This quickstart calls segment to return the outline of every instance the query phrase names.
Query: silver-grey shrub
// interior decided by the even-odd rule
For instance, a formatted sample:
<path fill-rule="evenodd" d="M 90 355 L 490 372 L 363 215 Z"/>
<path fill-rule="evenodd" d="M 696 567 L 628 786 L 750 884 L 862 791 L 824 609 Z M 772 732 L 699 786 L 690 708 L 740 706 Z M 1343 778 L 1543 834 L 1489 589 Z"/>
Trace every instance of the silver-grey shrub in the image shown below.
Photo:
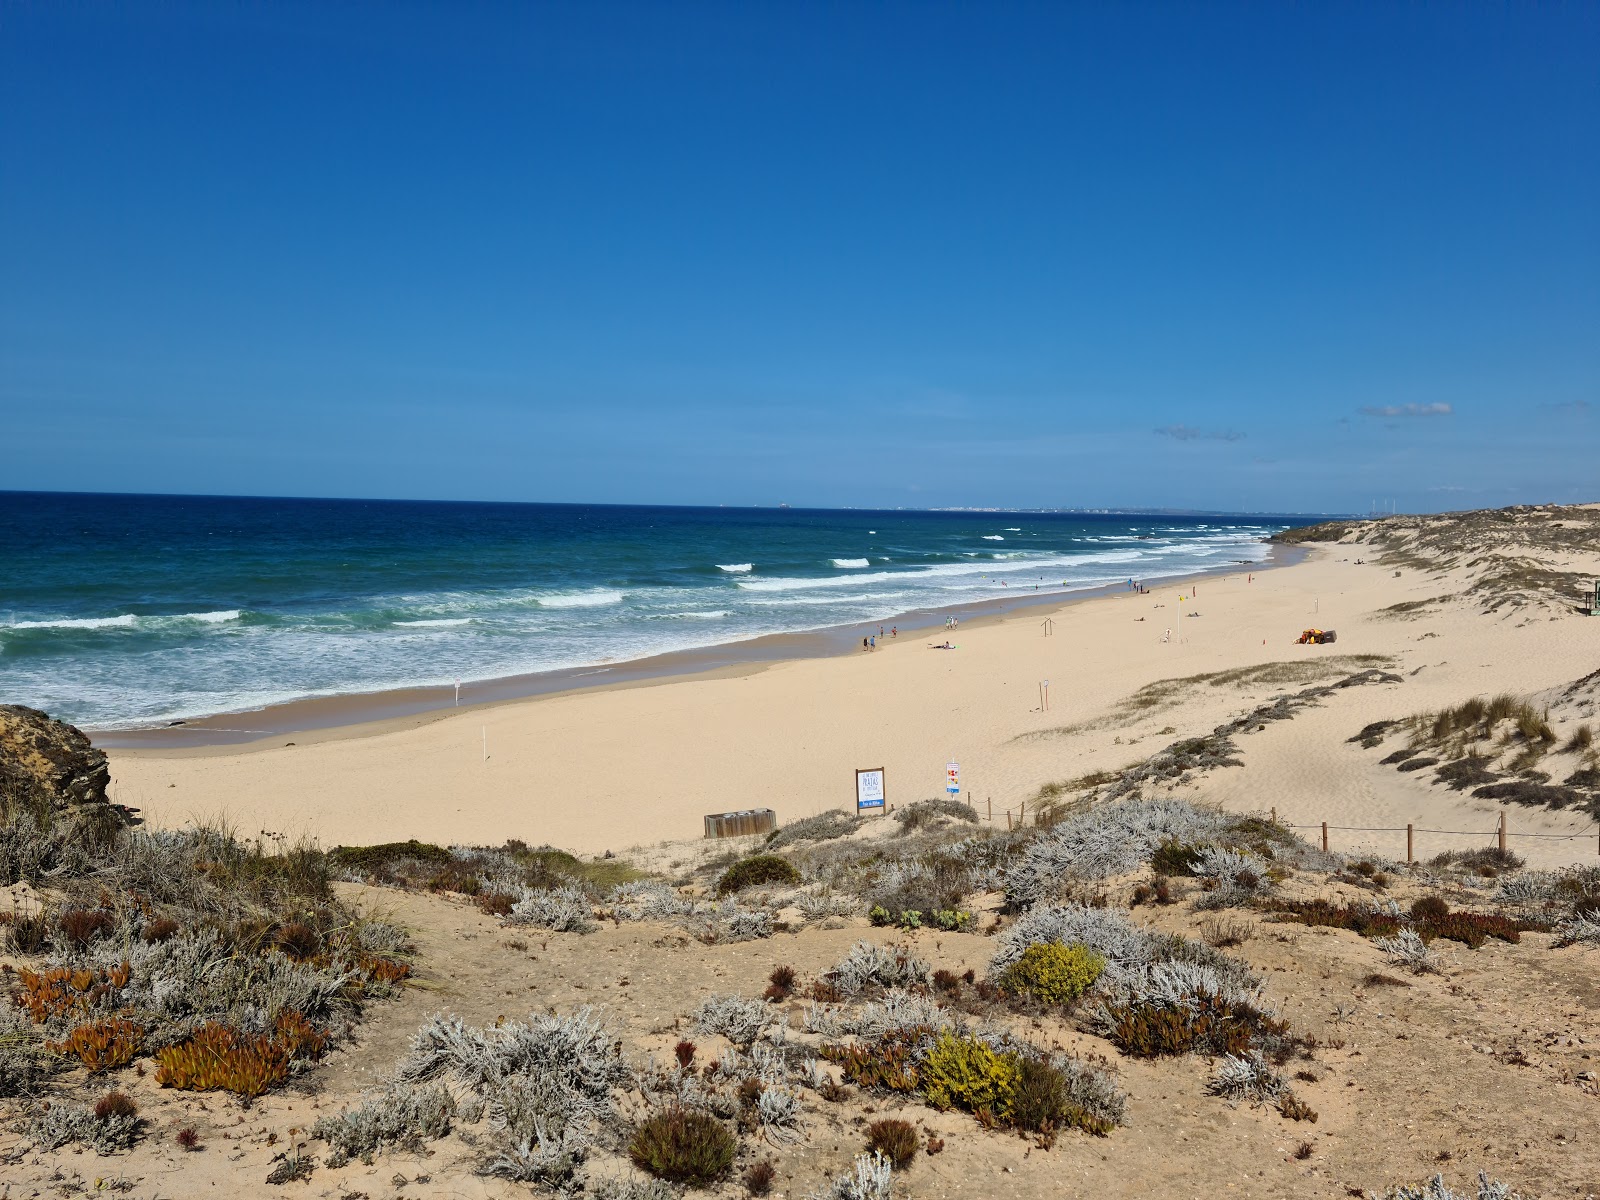
<path fill-rule="evenodd" d="M 1253 1052 L 1243 1056 L 1225 1054 L 1218 1062 L 1205 1088 L 1209 1093 L 1234 1101 L 1252 1101 L 1263 1102 L 1273 1099 L 1283 1090 L 1284 1080 L 1258 1053 Z"/>
<path fill-rule="evenodd" d="M 1077 881 L 1096 881 L 1138 869 L 1164 841 L 1177 840 L 1186 843 L 1208 842 L 1225 836 L 1231 821 L 1227 816 L 1172 799 L 1130 799 L 1094 808 L 1060 822 L 1047 833 L 1027 844 L 1004 874 L 1008 901 L 1015 907 L 1025 907 L 1060 896 L 1068 884 Z"/>
<path fill-rule="evenodd" d="M 529 925 L 549 929 L 556 932 L 588 932 L 595 928 L 591 905 L 582 891 L 574 887 L 567 886 L 555 889 L 534 889 L 522 888 L 510 894 L 519 895 L 506 919 L 507 923 Z"/>
<path fill-rule="evenodd" d="M 703 1034 L 724 1036 L 736 1045 L 749 1046 L 773 1019 L 770 1007 L 761 1001 L 734 995 L 722 995 L 714 994 L 703 1000 L 691 1018 L 696 1030 Z"/>
<path fill-rule="evenodd" d="M 757 1117 L 763 1132 L 775 1143 L 783 1145 L 792 1144 L 799 1141 L 801 1137 L 799 1122 L 801 1110 L 800 1096 L 783 1086 L 767 1086 L 761 1092 L 756 1105 Z"/>
<path fill-rule="evenodd" d="M 1392 1188 L 1385 1193 L 1385 1200 L 1519 1200 L 1520 1193 L 1513 1192 L 1508 1184 L 1498 1181 L 1491 1181 L 1484 1170 L 1479 1170 L 1476 1193 L 1472 1196 L 1457 1192 L 1447 1186 L 1441 1174 L 1437 1174 L 1424 1185 L 1416 1186 L 1409 1185 Z"/>
<path fill-rule="evenodd" d="M 1080 1058 L 1063 1052 L 1054 1052 L 1049 1059 L 1050 1065 L 1062 1074 L 1066 1081 L 1069 1099 L 1090 1114 L 1120 1125 L 1125 1124 L 1127 1099 L 1112 1073 Z"/>
<path fill-rule="evenodd" d="M 850 1170 L 823 1190 L 812 1194 L 809 1200 L 891 1200 L 893 1178 L 890 1160 L 877 1151 L 857 1155 Z"/>
<path fill-rule="evenodd" d="M 329 1167 L 338 1168 L 353 1158 L 369 1163 L 379 1150 L 388 1146 L 419 1151 L 425 1141 L 446 1136 L 456 1109 L 455 1100 L 449 1089 L 441 1084 L 414 1087 L 396 1084 L 337 1115 L 321 1117 L 310 1130 L 312 1137 L 327 1142 L 331 1148 L 326 1161 Z"/>
<path fill-rule="evenodd" d="M 846 995 L 855 995 L 872 985 L 888 988 L 928 985 L 932 978 L 931 966 L 904 950 L 886 949 L 866 941 L 859 941 L 828 975 L 839 991 Z"/>
<path fill-rule="evenodd" d="M 497 1154 L 479 1168 L 483 1172 L 521 1180 L 563 1184 L 575 1179 L 595 1131 L 616 1120 L 613 1090 L 632 1079 L 618 1041 L 587 1007 L 567 1016 L 534 1015 L 526 1022 L 509 1022 L 485 1028 L 466 1026 L 459 1018 L 436 1015 L 415 1036 L 411 1050 L 396 1072 L 400 1082 L 419 1083 L 447 1076 L 485 1101 L 500 1142 Z"/>
<path fill-rule="evenodd" d="M 808 1005 L 804 1018 L 805 1030 L 827 1037 L 856 1036 L 876 1040 L 888 1035 L 922 1029 L 943 1029 L 953 1025 L 952 1017 L 929 998 L 900 989 L 890 989 L 881 999 L 852 1008 L 814 1003 Z"/>
<path fill-rule="evenodd" d="M 1383 953 L 1392 964 L 1403 967 L 1417 974 L 1438 973 L 1443 969 L 1440 956 L 1430 948 L 1414 930 L 1402 929 L 1392 937 L 1381 937 L 1373 939 L 1373 945 Z"/>
<path fill-rule="evenodd" d="M 34 1113 L 28 1132 L 43 1149 L 54 1150 L 70 1142 L 84 1145 L 103 1155 L 130 1148 L 138 1134 L 139 1120 L 136 1115 L 112 1115 L 101 1119 L 89 1107 L 71 1103 L 57 1103 Z"/>

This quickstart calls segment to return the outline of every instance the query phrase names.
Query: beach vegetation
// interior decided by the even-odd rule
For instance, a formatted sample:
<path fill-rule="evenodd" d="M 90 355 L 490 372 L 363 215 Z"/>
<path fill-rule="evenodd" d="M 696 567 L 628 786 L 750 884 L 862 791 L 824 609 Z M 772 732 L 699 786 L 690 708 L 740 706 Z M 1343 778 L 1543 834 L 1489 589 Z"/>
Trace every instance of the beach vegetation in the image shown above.
<path fill-rule="evenodd" d="M 773 1020 L 771 1009 L 761 1001 L 736 995 L 723 995 L 713 994 L 702 1001 L 691 1018 L 695 1029 L 702 1034 L 723 1036 L 736 1045 L 749 1046 Z"/>
<path fill-rule="evenodd" d="M 835 1180 L 829 1187 L 813 1195 L 809 1200 L 891 1200 L 893 1192 L 893 1167 L 889 1159 L 874 1150 L 856 1156 L 850 1169 Z"/>
<path fill-rule="evenodd" d="M 70 1102 L 62 1102 L 41 1106 L 33 1111 L 27 1130 L 39 1148 L 52 1151 L 70 1143 L 76 1143 L 104 1156 L 129 1149 L 139 1137 L 142 1126 L 135 1104 L 122 1092 L 112 1091 L 99 1098 L 92 1107 Z"/>
<path fill-rule="evenodd" d="M 85 1066 L 92 1075 L 126 1066 L 137 1056 L 144 1043 L 145 1031 L 142 1026 L 123 1018 L 87 1022 L 73 1028 L 67 1038 L 61 1041 L 44 1043 L 52 1054 L 75 1058 Z"/>
<path fill-rule="evenodd" d="M 1105 958 L 1082 945 L 1066 945 L 1052 941 L 1030 944 L 1018 959 L 1009 965 L 998 979 L 999 986 L 1007 992 L 1024 996 L 1044 1004 L 1061 1005 L 1074 1003 L 1084 995 L 1105 969 Z"/>
<path fill-rule="evenodd" d="M 733 1134 L 710 1114 L 682 1108 L 674 1108 L 651 1115 L 639 1124 L 628 1144 L 628 1154 L 634 1165 L 658 1178 L 695 1187 L 705 1187 L 716 1183 L 729 1172 L 737 1151 L 737 1142 Z"/>
<path fill-rule="evenodd" d="M 335 1115 L 320 1117 L 311 1129 L 311 1137 L 329 1144 L 326 1166 L 337 1169 L 354 1158 L 370 1165 L 378 1151 L 386 1148 L 420 1152 L 426 1142 L 446 1136 L 457 1111 L 456 1100 L 448 1088 L 440 1083 L 416 1086 L 394 1084 Z"/>
<path fill-rule="evenodd" d="M 737 862 L 728 868 L 717 882 L 715 890 L 717 895 L 725 896 L 754 887 L 794 887 L 801 882 L 800 872 L 786 859 L 775 854 L 760 854 Z"/>
<path fill-rule="evenodd" d="M 950 822 L 978 823 L 979 817 L 975 809 L 967 803 L 948 797 L 939 797 L 915 802 L 900 809 L 894 813 L 894 819 L 900 825 L 902 834 L 909 834 L 925 828 L 937 828 Z"/>
<path fill-rule="evenodd" d="M 769 1159 L 764 1159 L 751 1164 L 745 1171 L 741 1180 L 748 1194 L 757 1197 L 769 1195 L 777 1176 L 776 1165 Z"/>
<path fill-rule="evenodd" d="M 819 814 L 792 822 L 767 835 L 765 845 L 774 850 L 787 846 L 810 842 L 828 841 L 848 836 L 862 826 L 862 819 L 852 813 L 838 809 L 830 809 Z"/>
<path fill-rule="evenodd" d="M 920 1139 L 915 1127 L 908 1122 L 897 1118 L 886 1118 L 871 1123 L 867 1130 L 867 1148 L 886 1157 L 895 1170 L 905 1170 L 912 1164 L 920 1148 Z"/>

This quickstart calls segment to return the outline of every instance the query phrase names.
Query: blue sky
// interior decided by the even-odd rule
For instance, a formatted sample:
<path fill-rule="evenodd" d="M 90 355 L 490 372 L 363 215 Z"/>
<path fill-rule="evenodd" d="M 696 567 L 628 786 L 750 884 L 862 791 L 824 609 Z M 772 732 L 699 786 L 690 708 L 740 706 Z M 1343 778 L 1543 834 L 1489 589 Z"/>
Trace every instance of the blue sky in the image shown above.
<path fill-rule="evenodd" d="M 1130 505 L 1346 512 L 1382 498 L 1413 510 L 1600 497 L 1600 5 L 172 4 L 8 4 L 0 26 L 0 487 L 442 498 L 818 505 Z"/>

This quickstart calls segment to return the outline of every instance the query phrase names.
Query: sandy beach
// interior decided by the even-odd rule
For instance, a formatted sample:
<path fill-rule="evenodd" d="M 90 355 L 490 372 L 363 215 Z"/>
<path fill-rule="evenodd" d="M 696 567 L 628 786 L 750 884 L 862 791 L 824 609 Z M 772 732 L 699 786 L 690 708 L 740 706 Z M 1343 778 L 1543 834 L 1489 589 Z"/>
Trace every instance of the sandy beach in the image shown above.
<path fill-rule="evenodd" d="M 1060 605 L 1029 607 L 962 625 L 944 651 L 945 630 L 911 632 L 862 652 L 733 667 L 274 738 L 242 747 L 113 750 L 114 797 L 158 826 L 223 815 L 242 831 L 313 835 L 325 844 L 359 844 L 410 837 L 444 843 L 496 843 L 510 837 L 592 853 L 699 836 L 705 813 L 768 806 L 784 821 L 852 805 L 854 769 L 883 766 L 892 805 L 940 794 L 947 760 L 959 761 L 966 797 L 997 821 L 1016 819 L 1044 785 L 1135 762 L 1176 737 L 1197 736 L 1286 688 L 1268 682 L 1214 683 L 1193 677 L 1269 663 L 1312 665 L 1334 657 L 1384 655 L 1400 683 L 1350 689 L 1247 740 L 1244 770 L 1218 770 L 1184 794 L 1306 826 L 1329 822 L 1332 848 L 1404 856 L 1403 835 L 1336 828 L 1356 825 L 1484 832 L 1478 840 L 1419 833 L 1417 856 L 1488 839 L 1498 807 L 1381 767 L 1346 740 L 1364 726 L 1495 692 L 1529 693 L 1576 679 L 1600 652 L 1600 621 L 1553 620 L 1516 610 L 1489 615 L 1458 599 L 1397 612 L 1393 608 L 1460 592 L 1453 576 L 1365 563 L 1362 545 L 1319 545 L 1302 562 L 1249 576 L 1242 572 Z M 1517 807 L 1511 814 L 1514 847 L 1536 865 L 1588 860 L 1597 853 L 1588 815 Z M 1334 645 L 1293 644 L 1308 625 L 1338 630 Z M 1041 711 L 1041 683 L 1049 680 L 1049 707 Z M 1142 688 L 1147 706 L 1123 703 Z"/>

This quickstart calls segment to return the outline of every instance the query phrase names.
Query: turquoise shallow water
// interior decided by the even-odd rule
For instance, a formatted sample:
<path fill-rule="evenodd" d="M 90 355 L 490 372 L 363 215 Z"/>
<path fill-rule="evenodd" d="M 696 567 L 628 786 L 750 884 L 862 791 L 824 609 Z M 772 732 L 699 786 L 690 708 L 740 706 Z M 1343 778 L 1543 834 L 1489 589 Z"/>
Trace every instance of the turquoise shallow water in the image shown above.
<path fill-rule="evenodd" d="M 147 724 L 304 698 L 483 679 L 633 659 L 771 634 L 879 621 L 922 608 L 946 608 L 1030 591 L 1078 591 L 1126 579 L 1173 575 L 1266 558 L 1262 537 L 1297 521 L 1265 518 L 699 508 L 0 493 L 0 700 L 37 706 L 76 723 L 102 727 Z"/>

